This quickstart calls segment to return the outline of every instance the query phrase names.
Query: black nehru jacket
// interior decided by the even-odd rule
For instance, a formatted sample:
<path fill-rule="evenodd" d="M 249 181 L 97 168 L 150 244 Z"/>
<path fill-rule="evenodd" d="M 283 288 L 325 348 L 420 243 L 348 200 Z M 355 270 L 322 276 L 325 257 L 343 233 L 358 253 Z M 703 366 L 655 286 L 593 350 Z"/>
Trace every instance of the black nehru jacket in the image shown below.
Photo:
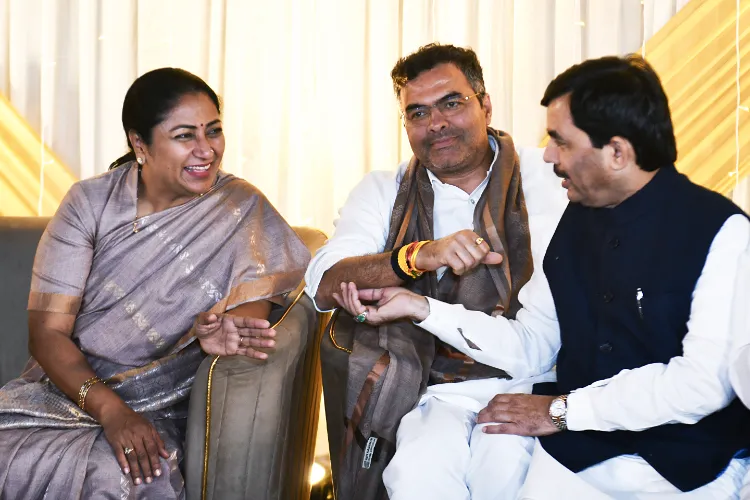
<path fill-rule="evenodd" d="M 632 369 L 654 363 L 668 363 L 671 358 L 682 355 L 682 341 L 687 332 L 692 296 L 714 238 L 729 217 L 744 212 L 725 197 L 694 184 L 670 166 L 661 169 L 644 188 L 613 209 L 585 207 L 575 203 L 569 204 L 549 245 L 544 261 L 544 269 L 555 302 L 561 334 L 562 347 L 557 360 L 557 384 L 536 384 L 533 393 L 553 395 L 565 394 L 613 376 L 625 369 Z M 603 432 L 597 431 L 565 432 L 540 438 L 543 448 L 559 462 L 574 472 L 626 453 L 639 455 L 673 485 L 683 491 L 693 490 L 716 479 L 732 459 L 750 446 L 750 413 L 736 398 L 728 407 L 704 418 L 695 424 L 668 424 L 638 432 L 626 431 Z M 648 387 L 644 387 L 644 405 L 647 400 Z"/>

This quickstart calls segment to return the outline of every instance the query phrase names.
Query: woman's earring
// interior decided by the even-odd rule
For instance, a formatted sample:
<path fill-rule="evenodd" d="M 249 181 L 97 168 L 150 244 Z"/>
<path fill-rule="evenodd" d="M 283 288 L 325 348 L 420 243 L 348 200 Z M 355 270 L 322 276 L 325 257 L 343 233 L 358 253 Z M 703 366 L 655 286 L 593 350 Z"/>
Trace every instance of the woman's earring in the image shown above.
<path fill-rule="evenodd" d="M 136 157 L 138 158 L 136 160 L 139 165 L 143 165 L 144 163 L 144 159 L 140 157 Z"/>

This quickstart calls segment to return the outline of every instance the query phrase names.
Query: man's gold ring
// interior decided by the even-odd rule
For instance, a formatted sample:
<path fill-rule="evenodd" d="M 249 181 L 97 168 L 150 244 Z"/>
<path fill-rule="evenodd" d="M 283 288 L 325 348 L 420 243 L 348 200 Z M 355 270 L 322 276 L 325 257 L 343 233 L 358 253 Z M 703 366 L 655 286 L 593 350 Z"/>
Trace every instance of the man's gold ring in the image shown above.
<path fill-rule="evenodd" d="M 484 242 L 484 238 L 480 237 L 479 237 L 475 240 L 475 244 L 478 246 L 480 245 Z"/>

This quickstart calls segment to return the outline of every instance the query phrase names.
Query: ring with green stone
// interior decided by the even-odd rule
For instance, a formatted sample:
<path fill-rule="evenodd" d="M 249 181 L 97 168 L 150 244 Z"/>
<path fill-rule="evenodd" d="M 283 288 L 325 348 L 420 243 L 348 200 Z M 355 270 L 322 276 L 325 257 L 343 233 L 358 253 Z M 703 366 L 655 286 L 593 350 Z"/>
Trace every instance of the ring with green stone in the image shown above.
<path fill-rule="evenodd" d="M 354 318 L 358 323 L 363 323 L 366 321 L 367 317 L 367 311 L 365 310 Z"/>

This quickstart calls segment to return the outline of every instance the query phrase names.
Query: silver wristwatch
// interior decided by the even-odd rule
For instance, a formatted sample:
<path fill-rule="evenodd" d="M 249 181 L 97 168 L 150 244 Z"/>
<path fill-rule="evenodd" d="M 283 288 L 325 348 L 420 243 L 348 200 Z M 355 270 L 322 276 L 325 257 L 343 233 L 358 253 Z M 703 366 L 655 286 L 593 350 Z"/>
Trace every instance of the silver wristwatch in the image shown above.
<path fill-rule="evenodd" d="M 567 430 L 567 395 L 562 395 L 553 399 L 549 408 L 549 416 L 557 428 L 562 431 Z"/>

